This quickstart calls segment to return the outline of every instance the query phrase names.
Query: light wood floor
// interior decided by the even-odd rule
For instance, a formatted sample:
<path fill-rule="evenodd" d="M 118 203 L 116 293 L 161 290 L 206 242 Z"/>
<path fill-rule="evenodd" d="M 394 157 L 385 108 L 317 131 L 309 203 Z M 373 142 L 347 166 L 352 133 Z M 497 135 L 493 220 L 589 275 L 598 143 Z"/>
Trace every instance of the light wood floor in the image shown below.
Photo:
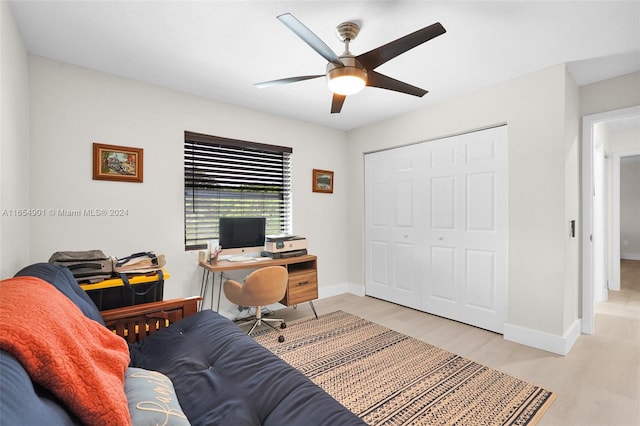
<path fill-rule="evenodd" d="M 501 335 L 372 298 L 346 294 L 316 301 L 315 306 L 319 314 L 342 310 L 372 321 L 538 385 L 557 393 L 557 398 L 537 425 L 544 426 L 568 425 L 577 426 L 636 426 L 640 425 L 640 261 L 622 261 L 621 292 L 610 292 L 609 301 L 597 306 L 594 335 L 582 335 L 566 357 L 557 355 L 504 340 Z M 278 316 L 289 320 L 312 315 L 309 305 L 305 303 L 296 309 L 290 308 L 278 311 Z"/>

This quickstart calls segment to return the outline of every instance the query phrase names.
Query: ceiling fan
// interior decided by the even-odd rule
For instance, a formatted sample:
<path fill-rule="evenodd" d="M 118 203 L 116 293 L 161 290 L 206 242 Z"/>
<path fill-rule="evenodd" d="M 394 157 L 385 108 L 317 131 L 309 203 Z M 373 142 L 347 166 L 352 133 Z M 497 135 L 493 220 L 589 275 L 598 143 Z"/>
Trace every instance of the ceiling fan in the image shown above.
<path fill-rule="evenodd" d="M 336 28 L 338 38 L 345 44 L 345 52 L 340 56 L 336 55 L 322 40 L 290 13 L 286 13 L 276 17 L 318 53 L 328 61 L 325 74 L 298 76 L 268 81 L 254 84 L 259 88 L 263 88 L 302 81 L 326 76 L 329 88 L 333 93 L 331 109 L 331 113 L 340 113 L 347 95 L 356 93 L 366 86 L 375 87 L 422 97 L 427 91 L 374 71 L 374 69 L 399 55 L 432 39 L 446 32 L 443 26 L 438 22 L 362 54 L 355 56 L 349 52 L 349 43 L 355 39 L 360 29 L 358 25 L 352 22 L 346 22 L 339 24 Z"/>

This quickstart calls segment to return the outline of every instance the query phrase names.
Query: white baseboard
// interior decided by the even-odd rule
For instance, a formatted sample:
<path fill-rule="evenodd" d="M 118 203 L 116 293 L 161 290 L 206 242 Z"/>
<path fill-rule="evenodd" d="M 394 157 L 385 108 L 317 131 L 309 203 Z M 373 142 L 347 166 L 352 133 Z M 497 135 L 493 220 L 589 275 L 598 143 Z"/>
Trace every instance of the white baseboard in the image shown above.
<path fill-rule="evenodd" d="M 577 319 L 565 332 L 563 336 L 560 336 L 523 327 L 510 324 L 505 324 L 504 329 L 504 339 L 529 346 L 544 350 L 561 355 L 566 356 L 581 334 L 581 320 Z"/>
<path fill-rule="evenodd" d="M 349 289 L 349 293 L 351 293 L 358 296 L 363 297 L 366 295 L 364 286 L 360 285 L 348 284 Z"/>
<path fill-rule="evenodd" d="M 640 260 L 640 254 L 638 253 L 621 253 L 620 256 L 621 259 L 632 260 Z"/>
<path fill-rule="evenodd" d="M 344 284 L 340 284 L 329 286 L 319 286 L 318 291 L 318 295 L 319 299 L 322 299 L 330 297 L 349 292 L 347 283 L 342 283 Z"/>
<path fill-rule="evenodd" d="M 347 283 L 342 284 L 335 285 L 324 287 L 320 286 L 318 290 L 319 294 L 319 299 L 327 298 L 330 297 L 346 293 L 354 294 L 360 296 L 365 296 L 364 286 L 351 284 Z"/>

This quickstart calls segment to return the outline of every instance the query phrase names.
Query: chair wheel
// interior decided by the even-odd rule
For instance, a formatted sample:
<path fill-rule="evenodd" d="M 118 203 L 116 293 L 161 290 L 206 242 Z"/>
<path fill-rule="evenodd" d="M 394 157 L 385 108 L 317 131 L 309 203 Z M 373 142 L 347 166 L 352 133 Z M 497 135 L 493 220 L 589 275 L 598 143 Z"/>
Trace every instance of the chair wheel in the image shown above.
<path fill-rule="evenodd" d="M 285 322 L 282 322 L 280 326 L 281 329 L 285 329 L 287 326 Z"/>
<path fill-rule="evenodd" d="M 278 342 L 282 343 L 283 341 L 284 343 L 285 339 L 283 335 L 280 335 L 278 338 Z"/>

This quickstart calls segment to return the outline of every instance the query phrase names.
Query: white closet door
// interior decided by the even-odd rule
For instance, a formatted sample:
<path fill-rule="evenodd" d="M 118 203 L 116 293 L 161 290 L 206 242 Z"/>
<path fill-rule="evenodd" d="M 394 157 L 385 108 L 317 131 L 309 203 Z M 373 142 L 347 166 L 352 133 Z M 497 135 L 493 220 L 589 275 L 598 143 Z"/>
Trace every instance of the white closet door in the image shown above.
<path fill-rule="evenodd" d="M 501 333 L 506 320 L 507 296 L 507 182 L 507 129 L 505 126 L 443 139 L 422 145 L 427 151 L 428 164 L 425 184 L 428 193 L 425 237 L 427 246 L 427 267 L 423 306 L 425 311 Z"/>
<path fill-rule="evenodd" d="M 365 156 L 365 234 L 366 294 L 501 333 L 506 319 L 507 291 L 507 128 L 505 126 L 372 154 Z M 398 222 L 392 211 L 410 207 L 411 219 Z M 404 163 L 412 165 L 411 170 L 397 168 L 398 158 L 411 158 Z M 403 256 L 398 260 L 398 252 L 404 248 L 411 259 Z M 377 210 L 386 211 L 378 216 Z"/>
<path fill-rule="evenodd" d="M 419 160 L 416 156 L 417 150 L 415 146 L 409 146 L 367 155 L 365 159 L 366 205 L 365 209 L 367 230 L 365 239 L 367 290 L 368 295 L 418 309 L 421 309 L 423 265 L 418 261 L 423 256 L 419 251 L 418 243 L 421 241 L 420 226 L 416 227 L 416 221 L 424 214 L 418 210 L 418 187 L 420 180 L 417 175 L 420 168 Z"/>

